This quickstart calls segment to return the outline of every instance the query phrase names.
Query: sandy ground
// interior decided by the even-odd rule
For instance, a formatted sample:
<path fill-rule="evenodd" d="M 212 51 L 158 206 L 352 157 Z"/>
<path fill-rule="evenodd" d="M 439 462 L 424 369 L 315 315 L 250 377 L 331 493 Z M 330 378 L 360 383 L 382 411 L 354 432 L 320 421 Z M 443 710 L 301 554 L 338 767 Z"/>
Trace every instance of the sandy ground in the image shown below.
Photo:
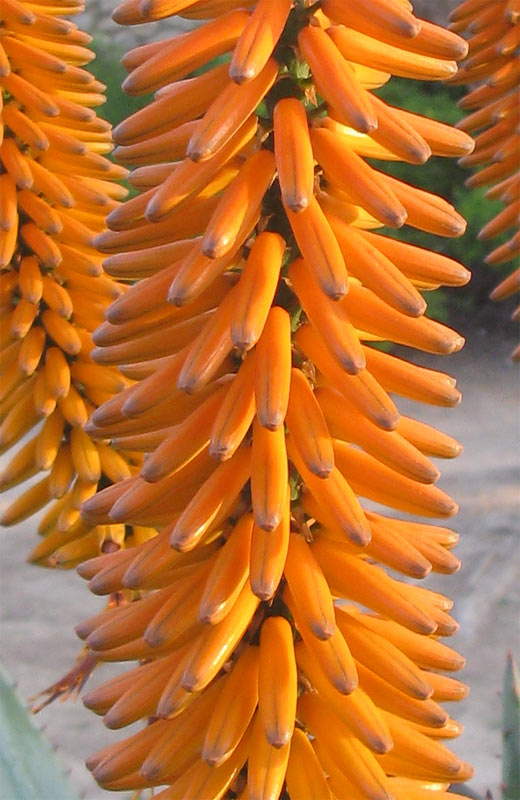
<path fill-rule="evenodd" d="M 455 614 L 462 626 L 453 643 L 467 656 L 468 664 L 461 677 L 472 686 L 471 697 L 452 712 L 466 727 L 466 733 L 453 745 L 457 752 L 475 764 L 478 772 L 472 784 L 475 789 L 497 788 L 500 778 L 500 689 L 506 650 L 511 648 L 520 658 L 520 629 L 517 617 L 520 606 L 520 539 L 518 535 L 520 433 L 518 403 L 520 383 L 518 370 L 508 360 L 511 344 L 484 334 L 473 336 L 471 347 L 441 365 L 457 377 L 464 394 L 464 404 L 453 410 L 422 407 L 417 414 L 463 441 L 466 450 L 458 460 L 444 464 L 441 482 L 459 502 L 462 508 L 454 526 L 462 534 L 458 552 L 464 567 L 456 576 L 431 578 L 427 584 L 456 598 Z M 72 626 L 99 609 L 99 600 L 89 594 L 82 580 L 75 573 L 57 574 L 26 565 L 23 559 L 35 541 L 34 526 L 27 524 L 0 534 L 2 609 L 1 614 L 2 660 L 24 699 L 47 686 L 68 669 L 79 648 Z M 83 763 L 83 758 L 116 737 L 104 729 L 100 721 L 77 703 L 56 703 L 37 716 L 72 775 L 73 784 L 89 800 L 111 796 L 95 786 Z M 440 367 L 439 361 L 432 358 L 429 364 Z M 0 800 L 18 800 L 1 796 Z"/>

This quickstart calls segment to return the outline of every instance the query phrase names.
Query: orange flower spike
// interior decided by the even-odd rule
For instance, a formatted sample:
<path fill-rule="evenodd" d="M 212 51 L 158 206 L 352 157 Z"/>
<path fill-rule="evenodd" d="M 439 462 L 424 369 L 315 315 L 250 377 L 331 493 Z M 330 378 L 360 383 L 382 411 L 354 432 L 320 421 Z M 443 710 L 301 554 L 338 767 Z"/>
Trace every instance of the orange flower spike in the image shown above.
<path fill-rule="evenodd" d="M 314 162 L 306 114 L 303 105 L 295 98 L 288 98 L 278 101 L 273 113 L 276 164 L 283 201 L 290 210 L 297 213 L 307 208 L 313 196 L 314 190 Z"/>
<path fill-rule="evenodd" d="M 406 719 L 418 736 L 454 736 L 459 730 L 429 698 L 433 689 L 424 670 L 442 655 L 421 649 L 387 627 L 379 633 L 363 624 L 358 606 L 367 606 L 428 642 L 455 631 L 446 598 L 394 580 L 373 562 L 415 578 L 459 568 L 450 551 L 457 535 L 436 526 L 398 522 L 362 510 L 358 494 L 409 511 L 448 516 L 456 506 L 432 484 L 439 475 L 427 456 L 453 457 L 461 449 L 454 440 L 400 416 L 388 392 L 449 407 L 461 399 L 451 378 L 375 349 L 371 342 L 382 339 L 438 353 L 454 351 L 463 343 L 457 334 L 426 319 L 422 289 L 466 283 L 469 273 L 452 260 L 369 231 L 384 222 L 458 236 L 463 224 L 452 208 L 440 199 L 406 186 L 365 164 L 366 157 L 422 163 L 431 155 L 468 155 L 473 144 L 466 134 L 370 98 L 393 72 L 441 78 L 467 49 L 461 37 L 415 19 L 407 2 L 370 0 L 368 15 L 328 0 L 329 11 L 265 0 L 243 4 L 235 0 L 199 0 L 186 5 L 171 0 L 130 0 L 116 13 L 129 24 L 174 14 L 213 21 L 177 40 L 140 46 L 125 57 L 129 87 L 161 86 L 154 101 L 116 131 L 122 159 L 137 166 L 130 181 L 141 195 L 109 214 L 111 232 L 100 236 L 97 244 L 112 255 L 106 267 L 112 275 L 145 281 L 116 301 L 96 338 L 96 358 L 115 364 L 141 384 L 98 410 L 88 428 L 97 437 L 112 436 L 124 451 L 151 451 L 142 477 L 87 501 L 84 515 L 105 525 L 112 518 L 163 527 L 156 543 L 94 572 L 92 589 L 111 592 L 130 587 L 160 593 L 162 587 L 179 587 L 139 638 L 103 651 L 106 659 L 159 656 L 175 645 L 182 654 L 161 692 L 155 713 L 172 716 L 172 734 L 126 771 L 96 772 L 112 788 L 166 784 L 162 797 L 234 794 L 265 800 L 295 791 L 293 748 L 298 739 L 307 743 L 316 795 L 354 797 L 387 797 L 394 787 L 381 762 L 393 745 L 386 716 L 394 713 L 397 692 L 405 698 L 394 730 L 400 743 L 407 742 Z M 305 732 L 294 729 L 293 699 L 300 694 L 299 723 L 306 723 L 306 704 L 318 708 L 341 730 L 332 747 L 321 729 L 310 745 Z M 232 19 L 240 30 L 231 61 L 192 79 L 183 72 L 218 46 L 222 54 L 233 48 L 223 22 Z M 284 681 L 273 671 L 271 629 L 283 628 Z M 410 766 L 408 743 L 389 763 L 399 778 Z M 152 695 L 139 680 L 134 707 L 149 715 Z M 209 734 L 202 710 L 214 691 L 218 709 Z M 120 721 L 132 718 L 130 689 L 113 714 Z M 293 644 L 300 635 L 303 670 L 297 684 Z M 351 598 L 352 615 L 334 608 L 332 597 Z M 346 14 L 345 42 L 354 30 L 352 54 L 339 51 Z M 438 755 L 420 739 L 431 770 Z M 181 332 L 195 339 L 178 353 Z M 510 130 L 499 146 L 509 159 Z M 248 786 L 237 776 L 247 759 Z M 357 661 L 368 688 L 358 689 Z M 240 672 L 247 659 L 254 680 Z M 204 563 L 203 592 L 195 588 Z M 178 773 L 167 773 L 174 758 Z"/>
<path fill-rule="evenodd" d="M 271 56 L 281 34 L 288 17 L 292 4 L 291 0 L 259 0 L 253 13 L 247 23 L 234 49 L 230 67 L 230 75 L 233 81 L 239 84 L 252 80 L 260 73 Z"/>

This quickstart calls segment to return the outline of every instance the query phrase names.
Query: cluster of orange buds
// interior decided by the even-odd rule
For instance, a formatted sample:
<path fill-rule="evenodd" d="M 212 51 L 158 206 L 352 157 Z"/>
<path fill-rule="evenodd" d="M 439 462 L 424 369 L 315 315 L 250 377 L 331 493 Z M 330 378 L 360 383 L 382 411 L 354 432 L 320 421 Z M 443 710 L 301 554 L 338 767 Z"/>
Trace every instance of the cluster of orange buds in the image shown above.
<path fill-rule="evenodd" d="M 367 800 L 446 798 L 449 783 L 465 781 L 473 771 L 443 744 L 462 730 L 439 703 L 464 698 L 467 688 L 445 672 L 462 668 L 464 659 L 439 639 L 456 631 L 449 598 L 408 580 L 458 570 L 454 531 L 432 523 L 395 519 L 394 512 L 445 519 L 457 512 L 456 503 L 435 484 L 440 474 L 430 458 L 452 458 L 460 452 L 458 441 L 398 411 L 391 394 L 448 408 L 461 400 L 453 378 L 380 347 L 384 341 L 442 356 L 461 349 L 462 336 L 425 316 L 423 291 L 466 284 L 470 273 L 455 261 L 374 230 L 408 225 L 436 235 L 461 236 L 465 222 L 445 200 L 387 175 L 379 166 L 385 161 L 425 162 L 429 157 L 470 154 L 474 143 L 465 132 L 386 104 L 374 91 L 392 76 L 440 81 L 454 75 L 468 45 L 457 35 L 413 16 L 408 0 L 323 0 L 317 4 L 282 0 L 126 0 L 114 13 L 119 23 L 132 24 L 178 15 L 207 22 L 188 33 L 131 50 L 123 59 L 129 94 L 155 93 L 153 101 L 115 128 L 116 158 L 134 168 L 129 181 L 140 193 L 108 214 L 109 229 L 96 239 L 109 275 L 136 283 L 107 310 L 107 321 L 94 333 L 96 364 L 119 367 L 136 382 L 96 410 L 86 428 L 90 436 L 110 440 L 121 451 L 149 453 L 139 475 L 105 489 L 83 503 L 83 517 L 87 525 L 131 524 L 157 527 L 159 534 L 145 543 L 87 561 L 77 569 L 97 595 L 134 590 L 137 602 L 105 611 L 79 625 L 78 634 L 100 661 L 142 663 L 87 693 L 85 703 L 115 729 L 146 718 L 148 727 L 92 756 L 87 763 L 100 785 L 113 790 L 163 786 L 157 800 L 276 800 L 280 797 Z M 378 504 L 378 511 L 361 506 L 360 497 Z"/>
<path fill-rule="evenodd" d="M 1 329 L 0 450 L 17 449 L 0 476 L 1 491 L 17 486 L 41 472 L 48 473 L 3 510 L 0 524 L 14 525 L 49 504 L 49 509 L 38 526 L 43 539 L 28 558 L 46 565 L 70 566 L 98 553 L 104 542 L 123 543 L 125 526 L 93 527 L 80 520 L 80 503 L 100 487 L 131 477 L 134 457 L 123 458 L 106 443 L 93 441 L 82 429 L 93 409 L 130 383 L 117 369 L 97 366 L 90 357 L 92 331 L 103 321 L 105 310 L 126 288 L 102 273 L 102 257 L 93 246 L 93 238 L 104 229 L 104 218 L 127 193 L 117 182 L 127 172 L 104 157 L 112 150 L 110 125 L 98 117 L 92 108 L 104 102 L 104 86 L 82 67 L 95 56 L 87 45 L 92 38 L 61 16 L 82 11 L 82 4 L 73 0 L 40 0 L 36 3 L 14 0 L 2 0 L 0 7 L 0 97 L 3 105 L 0 122 L 0 279 Z M 20 441 L 38 425 L 37 433 L 20 447 Z"/>
<path fill-rule="evenodd" d="M 516 0 L 465 0 L 451 15 L 451 29 L 467 36 L 469 45 L 469 55 L 454 82 L 473 84 L 473 89 L 460 102 L 461 108 L 471 112 L 457 127 L 469 132 L 477 132 L 474 153 L 461 159 L 461 165 L 483 167 L 465 183 L 470 187 L 491 185 L 486 194 L 490 198 L 498 198 L 505 207 L 480 231 L 479 238 L 486 240 L 508 233 L 510 238 L 491 252 L 486 259 L 487 263 L 494 266 L 506 263 L 514 259 L 517 264 L 520 253 L 520 60 L 520 3 Z M 504 300 L 520 290 L 520 267 L 516 267 L 491 293 L 492 300 Z M 513 360 L 520 361 L 520 345 L 513 352 Z M 520 306 L 513 315 L 514 320 L 520 319 Z"/>

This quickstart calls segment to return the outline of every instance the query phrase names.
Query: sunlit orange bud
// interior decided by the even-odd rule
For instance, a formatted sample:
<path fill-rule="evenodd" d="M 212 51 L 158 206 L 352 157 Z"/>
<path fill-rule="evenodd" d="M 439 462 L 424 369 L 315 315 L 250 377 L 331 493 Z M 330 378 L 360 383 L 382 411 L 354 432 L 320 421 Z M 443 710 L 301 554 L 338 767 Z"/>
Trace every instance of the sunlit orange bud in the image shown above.
<path fill-rule="evenodd" d="M 287 556 L 290 532 L 290 492 L 287 488 L 285 503 L 281 520 L 278 526 L 272 531 L 265 531 L 255 524 L 252 533 L 250 557 L 250 582 L 253 593 L 262 600 L 269 600 L 274 594 L 281 580 Z"/>
<path fill-rule="evenodd" d="M 259 603 L 258 599 L 253 595 L 247 582 L 246 582 L 236 602 L 230 612 L 221 623 L 209 627 L 208 631 L 202 634 L 198 639 L 190 655 L 180 684 L 188 691 L 199 691 L 206 687 L 219 671 L 231 653 L 249 625 Z"/>
<path fill-rule="evenodd" d="M 146 217 L 150 220 L 157 220 L 162 218 L 191 196 L 198 193 L 223 165 L 233 157 L 250 141 L 256 130 L 257 122 L 255 118 L 250 116 L 239 124 L 236 129 L 232 130 L 229 138 L 217 152 L 213 153 L 202 163 L 194 163 L 190 158 L 186 157 L 161 184 L 148 203 L 146 209 Z"/>
<path fill-rule="evenodd" d="M 234 49 L 230 67 L 230 77 L 239 84 L 252 79 L 258 75 L 271 55 L 277 43 L 289 15 L 291 4 L 290 0 L 282 0 L 282 2 L 273 2 L 273 0 L 262 0 L 257 3 L 254 11 L 246 25 Z"/>
<path fill-rule="evenodd" d="M 372 233 L 370 238 L 366 236 L 366 231 L 357 230 L 334 215 L 334 207 L 329 213 L 324 205 L 331 226 L 352 275 L 357 278 L 390 306 L 412 316 L 418 316 L 424 312 L 426 305 L 423 297 L 409 278 L 399 261 L 392 259 L 385 254 L 383 247 L 379 248 L 380 240 L 386 238 Z"/>
<path fill-rule="evenodd" d="M 343 553 L 337 542 L 321 537 L 312 544 L 313 552 L 333 591 L 370 607 L 374 610 L 379 611 L 413 630 L 425 634 L 435 632 L 437 624 L 421 609 L 402 596 L 393 585 L 395 582 L 378 568 L 350 554 Z M 377 583 L 379 587 L 376 595 L 372 589 Z"/>
<path fill-rule="evenodd" d="M 156 450 L 145 462 L 140 474 L 146 481 L 155 482 L 162 479 L 172 472 L 181 468 L 201 452 L 208 444 L 215 414 L 220 407 L 222 400 L 222 393 L 217 392 L 206 400 L 181 424 L 173 427 Z"/>
<path fill-rule="evenodd" d="M 232 343 L 230 333 L 230 324 L 234 294 L 231 290 L 204 326 L 189 348 L 177 381 L 177 386 L 181 391 L 190 393 L 198 391 L 209 382 L 232 348 Z"/>
<path fill-rule="evenodd" d="M 419 513 L 429 517 L 449 517 L 455 514 L 458 508 L 452 499 L 434 485 L 417 482 L 411 479 L 397 474 L 394 470 L 381 464 L 373 457 L 336 440 L 335 447 L 335 456 L 338 467 L 357 493 L 388 505 L 409 511 L 409 513 Z M 368 470 L 371 475 L 371 487 L 366 484 Z"/>
<path fill-rule="evenodd" d="M 342 145 L 340 135 L 322 128 L 312 130 L 311 138 L 315 156 L 331 182 L 339 184 L 343 190 L 349 194 L 355 202 L 361 205 L 383 223 L 395 228 L 401 227 L 406 221 L 406 210 L 397 197 L 384 184 L 377 173 L 349 148 Z"/>
<path fill-rule="evenodd" d="M 294 340 L 299 349 L 313 362 L 329 383 L 353 402 L 356 407 L 377 425 L 384 430 L 395 430 L 399 416 L 396 408 L 391 398 L 385 393 L 386 386 L 378 379 L 377 375 L 371 368 L 367 361 L 368 368 L 362 370 L 355 375 L 348 375 L 329 353 L 323 342 L 310 325 L 303 325 L 297 330 Z M 365 359 L 372 349 L 364 347 Z"/>
<path fill-rule="evenodd" d="M 288 465 L 285 444 L 285 433 L 283 427 L 272 430 L 263 427 L 256 419 L 253 426 L 253 440 L 251 460 L 251 489 L 253 512 L 256 524 L 265 531 L 272 531 L 277 527 L 282 519 L 288 476 Z"/>
<path fill-rule="evenodd" d="M 291 227 L 302 255 L 312 271 L 316 281 L 323 292 L 335 301 L 346 294 L 348 287 L 348 277 L 344 259 L 331 227 L 317 200 L 313 197 L 305 210 L 295 213 L 286 208 Z"/>
<path fill-rule="evenodd" d="M 172 546 L 181 551 L 192 549 L 217 519 L 222 520 L 231 508 L 242 488 L 250 476 L 251 468 L 251 454 L 249 448 L 243 447 L 235 453 L 233 458 L 217 467 L 211 476 L 188 504 L 173 528 L 171 539 Z"/>
<path fill-rule="evenodd" d="M 209 451 L 211 455 L 221 461 L 229 459 L 236 451 L 244 439 L 253 421 L 256 411 L 256 404 L 254 390 L 256 362 L 255 354 L 250 354 L 242 364 L 227 391 L 224 398 L 220 398 L 218 410 L 214 416 L 211 432 Z"/>
<path fill-rule="evenodd" d="M 241 86 L 230 84 L 223 90 L 204 115 L 191 138 L 187 150 L 187 155 L 196 162 L 206 160 L 215 154 L 227 144 L 231 138 L 250 116 L 274 83 L 278 74 L 278 64 L 274 59 L 270 59 L 257 77 Z"/>
<path fill-rule="evenodd" d="M 3 164 L 7 172 L 14 182 L 17 188 L 22 189 L 26 189 L 31 188 L 33 181 L 33 177 L 26 158 L 23 153 L 19 150 L 13 138 L 5 138 L 0 147 L 0 155 Z"/>
<path fill-rule="evenodd" d="M 235 243 L 241 227 L 248 213 L 254 208 L 259 208 L 264 195 L 273 179 L 275 167 L 273 154 L 269 151 L 262 149 L 251 156 L 240 169 L 236 177 L 223 194 L 219 204 L 208 224 L 201 245 L 202 254 L 214 258 L 221 257 L 231 250 Z"/>
<path fill-rule="evenodd" d="M 327 31 L 341 54 L 350 61 L 356 62 L 403 77 L 420 80 L 445 80 L 453 76 L 457 70 L 457 66 L 454 61 L 437 58 L 405 50 L 391 44 L 375 40 L 362 32 L 350 30 L 343 26 L 333 26 Z"/>
<path fill-rule="evenodd" d="M 316 693 L 306 693 L 299 699 L 298 709 L 302 716 L 304 723 L 315 736 L 318 744 L 317 751 L 321 761 L 322 749 L 327 750 L 331 761 L 336 764 L 348 765 L 344 769 L 345 776 L 354 786 L 358 791 L 374 798 L 383 798 L 389 791 L 388 780 L 383 770 L 378 764 L 374 755 L 363 745 L 359 741 L 339 719 L 331 717 L 327 719 L 327 715 L 323 713 L 323 702 Z"/>
<path fill-rule="evenodd" d="M 198 617 L 200 621 L 214 625 L 221 621 L 230 611 L 249 576 L 249 563 L 251 534 L 253 526 L 253 518 L 248 515 L 241 518 L 233 530 L 224 547 L 220 550 L 210 574 L 206 581 L 199 605 Z"/>
<path fill-rule="evenodd" d="M 328 387 L 322 386 L 317 389 L 316 398 L 327 421 L 331 435 L 339 439 L 356 443 L 380 461 L 398 472 L 421 482 L 429 483 L 438 479 L 439 473 L 433 464 L 395 431 L 383 431 L 363 416 L 347 398 Z M 396 430 L 400 429 L 401 417 Z"/>
<path fill-rule="evenodd" d="M 328 477 L 334 465 L 334 457 L 332 443 L 322 410 L 311 387 L 302 371 L 298 369 L 292 369 L 290 394 L 286 422 L 290 435 L 309 470 L 320 477 Z"/>
<path fill-rule="evenodd" d="M 236 292 L 231 327 L 231 336 L 235 346 L 248 350 L 258 341 L 262 332 L 271 306 L 278 282 L 285 247 L 285 243 L 281 236 L 268 232 L 263 232 L 257 236 L 242 271 Z"/>
<path fill-rule="evenodd" d="M 339 695 L 314 660 L 309 650 L 305 647 L 304 642 L 300 642 L 295 647 L 296 657 L 299 665 L 314 688 L 320 695 L 329 708 L 335 713 L 366 746 L 374 752 L 382 753 L 386 752 L 392 748 L 392 739 L 387 725 L 379 710 L 364 690 L 358 687 L 350 695 Z M 359 676 L 363 675 L 366 671 L 359 663 L 356 667 Z"/>
<path fill-rule="evenodd" d="M 327 33 L 318 27 L 310 26 L 302 28 L 298 37 L 298 42 L 304 57 L 311 68 L 314 81 L 320 93 L 333 108 L 341 114 L 341 121 L 361 132 L 368 133 L 377 128 L 377 118 L 368 94 L 359 83 L 352 68 L 344 59 Z"/>
<path fill-rule="evenodd" d="M 276 165 L 283 199 L 285 204 L 291 211 L 298 212 L 307 207 L 314 192 L 314 162 L 306 114 L 302 104 L 294 98 L 286 98 L 281 100 L 276 104 L 273 116 L 274 128 Z"/>
<path fill-rule="evenodd" d="M 162 43 L 161 49 L 135 67 L 123 84 L 124 90 L 130 94 L 142 94 L 153 90 L 186 76 L 207 61 L 228 51 L 235 43 L 243 30 L 248 17 L 243 11 L 235 11 L 182 36 L 173 38 L 166 46 Z"/>
<path fill-rule="evenodd" d="M 370 0 L 363 14 L 360 9 L 358 9 L 345 5 L 338 0 L 325 0 L 323 4 L 323 10 L 326 15 L 335 21 L 350 28 L 369 34 L 373 34 L 377 38 L 376 33 L 378 29 L 389 35 L 399 36 L 404 41 L 407 36 L 414 41 L 421 29 L 421 21 L 416 19 L 404 3 L 391 4 L 386 0 Z"/>
<path fill-rule="evenodd" d="M 370 540 L 370 529 L 362 509 L 353 491 L 339 470 L 335 466 L 327 478 L 319 478 L 308 470 L 292 440 L 288 439 L 288 446 L 289 457 L 301 476 L 307 488 L 320 505 L 324 507 L 332 517 L 338 529 L 347 539 L 358 545 L 365 546 Z"/>
<path fill-rule="evenodd" d="M 280 796 L 284 781 L 288 761 L 290 744 L 286 744 L 280 748 L 273 747 L 266 738 L 260 714 L 258 714 L 255 720 L 252 734 L 248 764 L 247 795 L 252 800 L 261 800 L 261 798 L 270 797 L 276 798 Z"/>
<path fill-rule="evenodd" d="M 282 307 L 274 306 L 270 311 L 257 347 L 256 368 L 255 393 L 258 420 L 261 425 L 272 431 L 279 429 L 285 418 L 289 397 L 292 355 L 291 350 L 291 340 L 290 319 L 288 314 Z"/>
<path fill-rule="evenodd" d="M 285 575 L 294 601 L 298 607 L 298 613 L 307 626 L 318 639 L 323 640 L 330 638 L 335 629 L 335 622 L 333 601 L 327 584 L 319 566 L 302 536 L 292 535 L 289 542 L 289 547 L 285 570 Z"/>
<path fill-rule="evenodd" d="M 23 372 L 28 376 L 33 374 L 40 363 L 42 357 L 46 339 L 45 332 L 41 327 L 33 327 L 22 341 L 18 358 L 19 365 Z"/>
<path fill-rule="evenodd" d="M 289 278 L 311 324 L 320 335 L 329 351 L 349 374 L 357 374 L 365 367 L 365 360 L 358 336 L 343 306 L 320 292 L 308 263 L 302 259 L 298 259 L 289 266 Z"/>

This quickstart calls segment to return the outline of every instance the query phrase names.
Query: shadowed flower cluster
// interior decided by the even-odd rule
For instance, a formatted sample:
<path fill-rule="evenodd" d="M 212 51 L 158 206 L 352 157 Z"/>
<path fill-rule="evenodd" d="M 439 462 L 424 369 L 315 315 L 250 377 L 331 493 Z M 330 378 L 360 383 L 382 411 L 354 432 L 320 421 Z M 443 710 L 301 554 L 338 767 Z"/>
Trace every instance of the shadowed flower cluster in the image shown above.
<path fill-rule="evenodd" d="M 498 198 L 505 208 L 480 230 L 479 238 L 487 240 L 505 234 L 509 237 L 488 255 L 486 262 L 493 266 L 513 261 L 517 264 L 520 253 L 520 128 L 520 3 L 516 0 L 498 3 L 493 0 L 466 0 L 451 15 L 451 29 L 467 36 L 469 47 L 469 56 L 454 82 L 471 84 L 473 88 L 460 103 L 462 109 L 472 112 L 457 126 L 466 131 L 477 132 L 474 153 L 461 159 L 461 165 L 482 168 L 465 183 L 471 187 L 491 185 L 486 194 L 490 198 Z M 491 293 L 491 300 L 504 300 L 520 290 L 520 267 L 517 266 Z M 516 361 L 520 360 L 520 345 L 511 356 Z M 513 313 L 513 320 L 520 319 L 520 308 Z"/>
<path fill-rule="evenodd" d="M 0 15 L 0 84 L 3 102 L 0 155 L 0 292 L 2 312 L 1 347 L 0 450 L 17 449 L 0 476 L 0 490 L 16 487 L 44 471 L 47 475 L 24 491 L 2 512 L 1 525 L 15 525 L 49 504 L 37 531 L 44 537 L 28 558 L 44 565 L 71 566 L 98 553 L 105 542 L 116 548 L 126 536 L 123 525 L 91 526 L 80 519 L 79 506 L 98 489 L 131 476 L 136 457 L 121 457 L 105 442 L 95 442 L 82 430 L 92 410 L 131 383 L 115 368 L 98 366 L 91 359 L 91 332 L 103 321 L 105 310 L 126 288 L 102 273 L 102 256 L 94 249 L 93 238 L 105 228 L 104 218 L 127 193 L 116 181 L 127 173 L 104 157 L 112 150 L 110 127 L 92 108 L 104 102 L 104 86 L 82 67 L 94 57 L 87 45 L 92 38 L 61 16 L 82 11 L 82 3 L 2 1 Z M 20 440 L 38 425 L 37 433 L 20 447 Z"/>

